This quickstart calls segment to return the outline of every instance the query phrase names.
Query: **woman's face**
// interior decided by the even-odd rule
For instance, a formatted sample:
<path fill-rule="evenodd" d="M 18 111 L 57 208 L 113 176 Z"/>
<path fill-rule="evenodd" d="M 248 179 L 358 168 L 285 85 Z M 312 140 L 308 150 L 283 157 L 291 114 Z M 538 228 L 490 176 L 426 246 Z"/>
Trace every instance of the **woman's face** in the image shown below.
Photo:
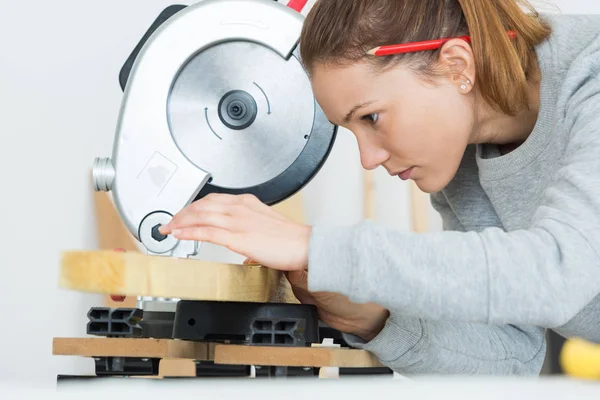
<path fill-rule="evenodd" d="M 429 193 L 440 191 L 451 181 L 457 170 L 472 133 L 475 119 L 473 107 L 461 86 L 466 80 L 453 80 L 438 78 L 434 83 L 426 82 L 405 67 L 396 67 L 384 72 L 375 72 L 372 66 L 365 63 L 358 63 L 351 66 L 335 67 L 320 65 L 313 67 L 311 79 L 313 90 L 318 102 L 331 122 L 351 130 L 357 139 L 363 168 L 370 170 L 382 166 L 392 175 L 405 180 L 412 179 L 422 191 Z M 468 85 L 468 93 L 473 86 Z"/>

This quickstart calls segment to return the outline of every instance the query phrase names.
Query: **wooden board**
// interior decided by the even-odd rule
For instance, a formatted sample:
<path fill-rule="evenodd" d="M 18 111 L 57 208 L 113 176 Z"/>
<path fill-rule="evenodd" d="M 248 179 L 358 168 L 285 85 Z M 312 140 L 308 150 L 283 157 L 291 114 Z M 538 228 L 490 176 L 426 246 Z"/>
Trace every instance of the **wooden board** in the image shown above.
<path fill-rule="evenodd" d="M 145 255 L 140 253 L 121 253 L 110 251 L 74 251 L 63 253 L 60 268 L 59 287 L 67 289 L 95 293 L 178 298 L 193 300 L 261 302 L 287 302 L 298 303 L 293 295 L 285 277 L 281 272 L 255 265 L 246 266 L 217 263 L 197 260 Z"/>
<path fill-rule="evenodd" d="M 196 366 L 194 360 L 178 359 L 162 359 L 159 364 L 159 377 L 196 377 Z"/>
<path fill-rule="evenodd" d="M 134 237 L 130 234 L 118 213 L 112 201 L 110 193 L 93 191 L 93 195 L 95 215 L 97 242 L 98 249 L 110 251 L 117 249 L 122 249 L 131 252 L 139 252 Z M 120 302 L 113 301 L 109 295 L 106 295 L 104 300 L 105 306 L 112 308 L 123 307 L 135 308 L 137 300 L 135 296 L 131 296 Z"/>
<path fill-rule="evenodd" d="M 381 367 L 382 365 L 373 354 L 363 350 L 353 349 L 309 347 L 273 347 L 259 346 L 225 345 L 216 344 L 214 348 L 214 353 L 213 357 L 215 364 L 252 365 L 279 366 L 316 367 L 333 367 L 358 368 Z"/>
<path fill-rule="evenodd" d="M 209 344 L 189 341 L 158 339 L 128 338 L 53 338 L 53 355 L 63 355 L 91 357 L 119 357 L 157 358 L 180 359 L 208 360 L 209 350 Z"/>
<path fill-rule="evenodd" d="M 136 246 L 136 241 L 126 228 L 117 211 L 112 201 L 110 193 L 93 191 L 93 195 L 96 221 L 96 230 L 98 241 L 98 249 L 101 250 L 111 251 L 115 249 L 124 249 L 129 252 L 140 252 Z M 298 223 L 305 223 L 302 195 L 300 192 L 290 198 L 272 207 L 287 218 Z M 298 303 L 290 288 L 288 281 L 285 278 L 280 280 L 279 291 L 275 296 L 287 303 Z M 105 297 L 105 306 L 114 308 L 119 307 L 130 307 L 132 308 L 136 306 L 136 296 L 131 296 L 127 297 L 124 302 L 114 302 L 107 293 Z M 112 294 L 124 294 L 122 293 L 109 293 Z"/>
<path fill-rule="evenodd" d="M 106 250 L 121 248 L 131 252 L 137 252 L 136 239 L 130 234 L 115 208 L 109 193 L 105 192 L 94 192 L 93 195 L 95 214 L 96 230 L 98 245 L 99 249 Z"/>
<path fill-rule="evenodd" d="M 90 338 L 53 338 L 53 355 L 93 357 L 134 357 L 163 358 L 213 361 L 217 364 L 244 365 L 291 366 L 306 367 L 337 367 L 356 368 L 381 367 L 382 365 L 373 354 L 363 350 L 320 347 L 297 347 L 293 348 L 279 347 L 234 345 L 206 343 L 167 339 Z"/>

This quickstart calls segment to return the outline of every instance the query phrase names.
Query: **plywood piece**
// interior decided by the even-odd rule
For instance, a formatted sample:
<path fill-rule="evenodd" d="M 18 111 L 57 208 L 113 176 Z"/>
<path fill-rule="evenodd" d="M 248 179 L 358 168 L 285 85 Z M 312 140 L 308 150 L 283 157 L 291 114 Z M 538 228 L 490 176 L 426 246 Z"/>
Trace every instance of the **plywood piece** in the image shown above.
<path fill-rule="evenodd" d="M 179 340 L 163 339 L 126 338 L 53 338 L 53 355 L 77 356 L 92 357 L 126 357 L 149 358 L 188 359 L 197 360 L 207 360 L 209 344 L 203 343 Z"/>
<path fill-rule="evenodd" d="M 196 377 L 196 366 L 194 360 L 176 359 L 161 359 L 159 366 L 159 377 Z"/>
<path fill-rule="evenodd" d="M 364 350 L 317 347 L 288 347 L 236 345 L 207 343 L 168 339 L 93 338 L 54 338 L 53 345 L 53 355 L 93 357 L 127 357 L 150 358 L 165 358 L 174 359 L 172 364 L 176 370 L 165 369 L 160 375 L 167 376 L 188 376 L 191 372 L 192 365 L 187 362 L 187 368 L 179 361 L 186 360 L 200 360 L 213 361 L 217 364 L 314 367 L 335 367 L 358 368 L 381 367 L 382 365 L 373 354 Z M 170 361 L 165 364 L 169 366 Z"/>
<path fill-rule="evenodd" d="M 216 344 L 214 351 L 214 363 L 219 364 L 252 365 L 309 367 L 333 367 L 358 368 L 381 367 L 382 365 L 373 354 L 363 350 L 351 349 L 309 347 L 275 347 L 259 346 L 225 345 Z"/>
<path fill-rule="evenodd" d="M 282 302 L 294 295 L 280 285 L 286 277 L 279 271 L 255 265 L 246 266 L 176 258 L 146 255 L 138 253 L 121 253 L 109 251 L 72 251 L 63 253 L 60 268 L 59 287 L 67 289 L 87 292 L 108 294 L 115 293 L 130 296 L 146 296 L 179 298 L 191 300 L 261 302 Z"/>

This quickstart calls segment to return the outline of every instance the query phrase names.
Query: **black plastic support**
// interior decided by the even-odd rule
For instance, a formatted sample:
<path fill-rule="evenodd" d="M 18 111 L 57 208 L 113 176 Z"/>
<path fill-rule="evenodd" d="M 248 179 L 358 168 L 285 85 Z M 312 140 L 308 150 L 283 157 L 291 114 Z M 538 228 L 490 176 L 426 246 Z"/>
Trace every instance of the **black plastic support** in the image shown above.
<path fill-rule="evenodd" d="M 303 367 L 295 367 L 273 366 L 255 366 L 255 372 L 256 378 L 278 378 L 301 377 L 311 377 L 318 376 L 319 372 L 319 368 Z"/>
<path fill-rule="evenodd" d="M 160 359 L 156 358 L 141 358 L 119 357 L 94 357 L 96 376 L 104 376 L 108 375 L 119 376 L 151 376 L 158 375 L 159 369 Z"/>
<path fill-rule="evenodd" d="M 183 300 L 178 302 L 173 331 L 173 338 L 178 339 L 200 341 L 227 342 L 254 345 L 287 346 L 309 346 L 313 343 L 319 343 L 318 318 L 316 307 L 309 305 L 257 303 L 189 301 Z"/>
<path fill-rule="evenodd" d="M 143 314 L 142 310 L 129 308 L 120 308 L 94 307 L 89 310 L 87 315 L 89 320 L 87 327 L 87 334 L 92 335 L 111 337 L 143 337 L 143 330 L 140 324 Z"/>
<path fill-rule="evenodd" d="M 175 316 L 175 312 L 144 311 L 143 318 L 140 324 L 143 330 L 143 337 L 148 338 L 165 339 L 169 339 L 173 338 L 173 329 Z"/>
<path fill-rule="evenodd" d="M 214 362 L 208 361 L 196 361 L 196 377 L 249 377 L 251 374 L 251 366 L 247 365 L 236 365 L 214 364 Z"/>
<path fill-rule="evenodd" d="M 319 336 L 321 340 L 326 339 L 333 339 L 333 343 L 347 348 L 350 347 L 346 341 L 345 341 L 341 332 L 337 330 L 324 325 L 319 325 Z"/>
<path fill-rule="evenodd" d="M 363 376 L 388 375 L 393 378 L 393 370 L 386 367 L 372 367 L 370 368 L 339 368 L 339 377 L 348 376 Z"/>

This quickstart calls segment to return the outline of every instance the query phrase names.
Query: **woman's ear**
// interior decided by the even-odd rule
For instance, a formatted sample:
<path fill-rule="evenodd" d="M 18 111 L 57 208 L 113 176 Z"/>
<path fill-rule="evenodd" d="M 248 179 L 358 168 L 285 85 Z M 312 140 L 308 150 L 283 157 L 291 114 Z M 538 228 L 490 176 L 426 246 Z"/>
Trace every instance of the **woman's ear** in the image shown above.
<path fill-rule="evenodd" d="M 468 42 L 462 39 L 451 39 L 444 44 L 441 49 L 438 62 L 445 70 L 450 71 L 449 76 L 450 80 L 457 88 L 461 93 L 466 94 L 472 90 L 476 81 L 476 76 L 475 61 L 472 49 Z"/>

